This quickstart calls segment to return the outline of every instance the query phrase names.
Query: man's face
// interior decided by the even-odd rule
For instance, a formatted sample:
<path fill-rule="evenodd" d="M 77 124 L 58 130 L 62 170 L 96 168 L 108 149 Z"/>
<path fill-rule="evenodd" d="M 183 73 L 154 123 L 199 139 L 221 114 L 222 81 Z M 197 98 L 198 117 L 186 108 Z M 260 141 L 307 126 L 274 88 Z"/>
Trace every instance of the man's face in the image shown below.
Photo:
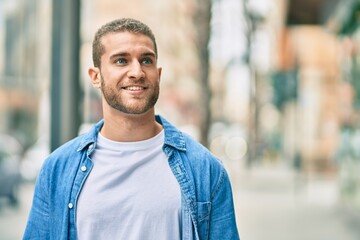
<path fill-rule="evenodd" d="M 101 58 L 100 77 L 101 88 L 104 98 L 109 106 L 124 113 L 131 114 L 142 114 L 147 112 L 154 107 L 159 95 L 159 83 L 162 69 L 157 67 L 157 62 L 154 50 L 154 45 L 149 37 L 144 35 L 127 32 L 120 32 L 118 33 L 111 33 L 103 36 L 101 41 L 105 50 Z"/>

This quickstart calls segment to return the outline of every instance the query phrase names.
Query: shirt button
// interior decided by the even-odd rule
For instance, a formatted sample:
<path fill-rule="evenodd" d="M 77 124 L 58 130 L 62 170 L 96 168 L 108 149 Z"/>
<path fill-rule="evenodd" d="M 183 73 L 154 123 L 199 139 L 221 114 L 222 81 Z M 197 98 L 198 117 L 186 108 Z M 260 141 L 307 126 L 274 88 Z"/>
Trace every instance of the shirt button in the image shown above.
<path fill-rule="evenodd" d="M 85 172 L 87 170 L 86 166 L 82 166 L 81 169 L 82 172 Z"/>
<path fill-rule="evenodd" d="M 68 204 L 69 209 L 72 209 L 73 208 L 73 204 L 71 203 Z"/>

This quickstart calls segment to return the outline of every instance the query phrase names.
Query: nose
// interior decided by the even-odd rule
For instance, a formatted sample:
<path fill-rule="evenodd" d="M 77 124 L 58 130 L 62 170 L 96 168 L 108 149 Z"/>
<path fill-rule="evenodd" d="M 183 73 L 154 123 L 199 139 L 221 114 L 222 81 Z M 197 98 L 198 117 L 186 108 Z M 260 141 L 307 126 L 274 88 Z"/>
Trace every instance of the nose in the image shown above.
<path fill-rule="evenodd" d="M 128 77 L 131 78 L 136 79 L 140 79 L 145 77 L 145 74 L 142 68 L 140 63 L 138 61 L 134 61 L 130 66 L 130 68 L 128 72 Z"/>

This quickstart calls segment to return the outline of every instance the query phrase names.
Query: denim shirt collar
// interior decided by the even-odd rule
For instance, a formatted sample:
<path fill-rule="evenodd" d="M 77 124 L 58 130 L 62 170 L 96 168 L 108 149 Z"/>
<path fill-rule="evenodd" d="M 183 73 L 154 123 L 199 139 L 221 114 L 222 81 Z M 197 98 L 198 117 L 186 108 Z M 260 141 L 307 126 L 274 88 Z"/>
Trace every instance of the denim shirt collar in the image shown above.
<path fill-rule="evenodd" d="M 186 148 L 185 139 L 182 133 L 179 131 L 170 123 L 165 119 L 159 115 L 156 115 L 155 118 L 156 121 L 163 126 L 165 135 L 165 145 L 171 146 L 171 147 L 175 148 L 180 151 L 186 151 Z M 84 135 L 82 140 L 77 150 L 77 151 L 81 151 L 85 149 L 87 146 L 89 149 L 88 154 L 91 154 L 95 147 L 97 136 L 100 130 L 104 123 L 104 119 L 101 119 L 92 129 L 92 130 L 85 134 Z"/>

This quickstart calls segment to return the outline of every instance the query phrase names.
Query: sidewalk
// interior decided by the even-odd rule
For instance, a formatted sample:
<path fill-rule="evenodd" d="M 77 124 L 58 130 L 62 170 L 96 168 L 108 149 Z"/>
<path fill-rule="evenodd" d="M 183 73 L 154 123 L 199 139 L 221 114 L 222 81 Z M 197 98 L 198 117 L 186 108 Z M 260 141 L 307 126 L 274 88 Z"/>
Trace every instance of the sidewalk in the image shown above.
<path fill-rule="evenodd" d="M 20 201 L 18 207 L 10 206 L 4 202 L 0 200 L 0 240 L 17 240 L 22 239 L 22 237 L 25 227 L 31 205 L 34 185 L 31 183 L 25 183 L 20 186 Z"/>
<path fill-rule="evenodd" d="M 360 240 L 360 219 L 348 209 L 344 208 L 340 203 L 336 178 L 331 178 L 317 177 L 310 179 L 302 179 L 294 172 L 283 167 L 260 167 L 249 170 L 230 171 L 234 192 L 235 205 L 237 217 L 237 222 L 242 240 L 325 240 L 329 239 L 334 240 Z"/>

